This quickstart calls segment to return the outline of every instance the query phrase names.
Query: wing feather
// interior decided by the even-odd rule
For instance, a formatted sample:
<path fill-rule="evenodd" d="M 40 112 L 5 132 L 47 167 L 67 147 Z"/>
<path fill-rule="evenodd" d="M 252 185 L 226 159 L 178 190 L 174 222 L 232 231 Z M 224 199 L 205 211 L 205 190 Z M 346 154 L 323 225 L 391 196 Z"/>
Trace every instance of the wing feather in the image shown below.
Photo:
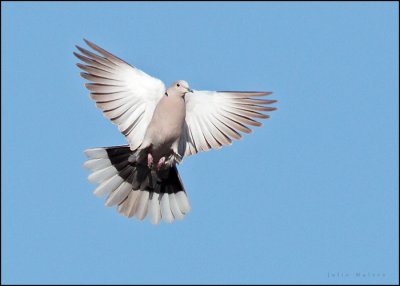
<path fill-rule="evenodd" d="M 74 55 L 84 63 L 77 63 L 77 66 L 84 71 L 80 75 L 90 82 L 85 84 L 87 89 L 91 91 L 90 96 L 96 102 L 96 106 L 103 111 L 103 114 L 115 124 L 118 125 L 118 129 L 126 136 L 132 150 L 140 146 L 143 140 L 146 130 L 158 101 L 161 99 L 165 92 L 165 86 L 161 81 L 147 74 L 93 43 L 85 39 L 86 44 L 95 52 L 76 46 L 81 54 L 74 52 Z"/>
<path fill-rule="evenodd" d="M 192 93 L 187 93 L 185 97 L 186 105 L 186 120 L 183 132 L 180 139 L 178 151 L 181 156 L 188 156 L 203 151 L 231 144 L 232 139 L 242 139 L 241 133 L 250 133 L 251 129 L 247 126 L 259 126 L 262 124 L 254 118 L 268 119 L 270 115 L 263 113 L 275 110 L 275 107 L 265 106 L 276 102 L 276 100 L 270 100 L 255 98 L 269 95 L 272 92 L 250 92 L 228 91 L 216 92 L 218 91 L 195 91 Z"/>
<path fill-rule="evenodd" d="M 103 57 L 98 55 L 78 46 L 76 46 L 79 51 L 93 61 L 97 62 L 98 63 L 111 69 L 117 70 L 117 65 L 116 65 L 111 61 L 106 58 Z"/>
<path fill-rule="evenodd" d="M 84 78 L 95 83 L 106 84 L 112 85 L 116 85 L 123 84 L 123 82 L 119 80 L 115 79 L 111 79 L 103 77 L 93 75 L 83 72 L 81 72 L 80 75 Z"/>

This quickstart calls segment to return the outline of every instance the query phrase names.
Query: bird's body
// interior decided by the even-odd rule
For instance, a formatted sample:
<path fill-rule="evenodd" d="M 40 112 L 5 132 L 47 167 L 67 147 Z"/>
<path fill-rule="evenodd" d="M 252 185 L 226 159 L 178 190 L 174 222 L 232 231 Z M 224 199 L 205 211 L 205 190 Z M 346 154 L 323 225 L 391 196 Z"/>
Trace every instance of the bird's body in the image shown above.
<path fill-rule="evenodd" d="M 165 222 L 171 222 L 175 219 L 182 219 L 191 208 L 186 192 L 176 166 L 185 157 L 211 149 L 217 149 L 225 145 L 230 145 L 233 139 L 239 139 L 243 136 L 238 132 L 251 133 L 248 125 L 257 126 L 262 124 L 253 118 L 269 118 L 261 111 L 274 111 L 274 107 L 264 106 L 277 101 L 255 98 L 271 94 L 270 92 L 208 91 L 191 90 L 188 83 L 183 80 L 176 81 L 167 90 L 160 80 L 152 77 L 96 45 L 85 40 L 99 55 L 77 46 L 81 54 L 73 53 L 86 64 L 77 64 L 84 72 L 80 75 L 91 82 L 85 85 L 91 92 L 90 97 L 96 101 L 96 106 L 102 110 L 104 115 L 111 120 L 126 137 L 130 145 L 93 148 L 87 149 L 85 152 L 89 159 L 83 165 L 93 171 L 87 178 L 98 185 L 94 191 L 96 195 L 107 195 L 106 206 L 117 206 L 118 212 L 130 217 L 135 216 L 142 221 L 148 214 L 152 223 L 158 224 L 162 218 Z"/>
<path fill-rule="evenodd" d="M 185 120 L 186 108 L 184 100 L 182 96 L 175 92 L 170 92 L 163 96 L 155 108 L 153 116 L 149 124 L 145 134 L 144 140 L 140 149 L 148 148 L 155 162 L 159 162 L 162 157 L 166 157 L 166 161 L 171 161 L 171 157 L 179 151 L 177 149 Z"/>

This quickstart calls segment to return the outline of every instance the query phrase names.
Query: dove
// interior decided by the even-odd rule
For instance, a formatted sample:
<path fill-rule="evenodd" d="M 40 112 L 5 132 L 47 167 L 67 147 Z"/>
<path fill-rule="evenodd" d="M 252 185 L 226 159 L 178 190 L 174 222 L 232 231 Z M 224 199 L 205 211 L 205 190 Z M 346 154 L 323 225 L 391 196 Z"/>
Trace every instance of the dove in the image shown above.
<path fill-rule="evenodd" d="M 90 96 L 106 118 L 110 119 L 127 139 L 127 145 L 91 148 L 84 151 L 88 159 L 84 162 L 84 167 L 90 169 L 89 181 L 97 184 L 93 194 L 105 197 L 105 205 L 111 207 L 115 206 L 118 212 L 128 217 L 134 217 L 140 220 L 149 217 L 152 224 L 159 224 L 161 220 L 170 223 L 184 218 L 191 208 L 187 193 L 178 172 L 177 166 L 184 158 L 200 152 L 231 145 L 232 141 L 242 139 L 242 134 L 252 132 L 250 126 L 260 126 L 258 119 L 270 118 L 268 112 L 277 109 L 271 105 L 277 100 L 265 99 L 271 92 L 231 91 L 212 91 L 191 89 L 187 81 L 183 80 L 174 81 L 167 89 L 162 81 L 149 75 L 95 44 L 84 39 L 90 50 L 77 46 L 78 51 L 73 54 L 81 61 L 76 65 L 83 71 L 79 74 L 88 81 L 85 85 L 90 92 Z"/>

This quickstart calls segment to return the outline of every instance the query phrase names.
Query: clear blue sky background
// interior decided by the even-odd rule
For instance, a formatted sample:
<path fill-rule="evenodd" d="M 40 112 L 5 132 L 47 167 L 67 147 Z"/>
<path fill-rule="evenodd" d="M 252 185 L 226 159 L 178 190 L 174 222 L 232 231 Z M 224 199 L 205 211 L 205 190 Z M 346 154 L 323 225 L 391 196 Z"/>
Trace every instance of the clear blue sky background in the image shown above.
<path fill-rule="evenodd" d="M 393 3 L 107 3 L 2 3 L 2 283 L 344 283 L 396 283 L 398 279 L 398 70 L 398 3 Z M 189 157 L 179 167 L 194 210 L 182 221 L 156 226 L 123 217 L 91 193 L 95 186 L 87 181 L 88 172 L 81 167 L 85 159 L 83 150 L 89 147 L 125 144 L 125 138 L 94 106 L 85 89 L 72 53 L 84 36 L 168 84 L 177 79 L 186 79 L 194 89 L 225 90 L 271 90 L 279 108 L 263 126 L 230 147 Z M 336 272 L 345 277 L 332 277 Z"/>

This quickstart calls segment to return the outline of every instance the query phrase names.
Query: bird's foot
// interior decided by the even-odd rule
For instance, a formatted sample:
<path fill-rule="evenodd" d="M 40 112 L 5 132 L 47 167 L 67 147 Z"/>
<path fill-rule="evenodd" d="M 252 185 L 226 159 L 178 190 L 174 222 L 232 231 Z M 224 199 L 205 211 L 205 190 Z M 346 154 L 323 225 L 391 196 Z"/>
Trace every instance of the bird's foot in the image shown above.
<path fill-rule="evenodd" d="M 152 168 L 153 164 L 153 157 L 151 153 L 148 153 L 147 158 L 147 163 L 149 164 L 147 164 L 150 169 Z"/>
<path fill-rule="evenodd" d="M 157 170 L 160 170 L 164 165 L 166 159 L 167 158 L 164 157 L 160 158 L 160 159 L 157 164 Z"/>

